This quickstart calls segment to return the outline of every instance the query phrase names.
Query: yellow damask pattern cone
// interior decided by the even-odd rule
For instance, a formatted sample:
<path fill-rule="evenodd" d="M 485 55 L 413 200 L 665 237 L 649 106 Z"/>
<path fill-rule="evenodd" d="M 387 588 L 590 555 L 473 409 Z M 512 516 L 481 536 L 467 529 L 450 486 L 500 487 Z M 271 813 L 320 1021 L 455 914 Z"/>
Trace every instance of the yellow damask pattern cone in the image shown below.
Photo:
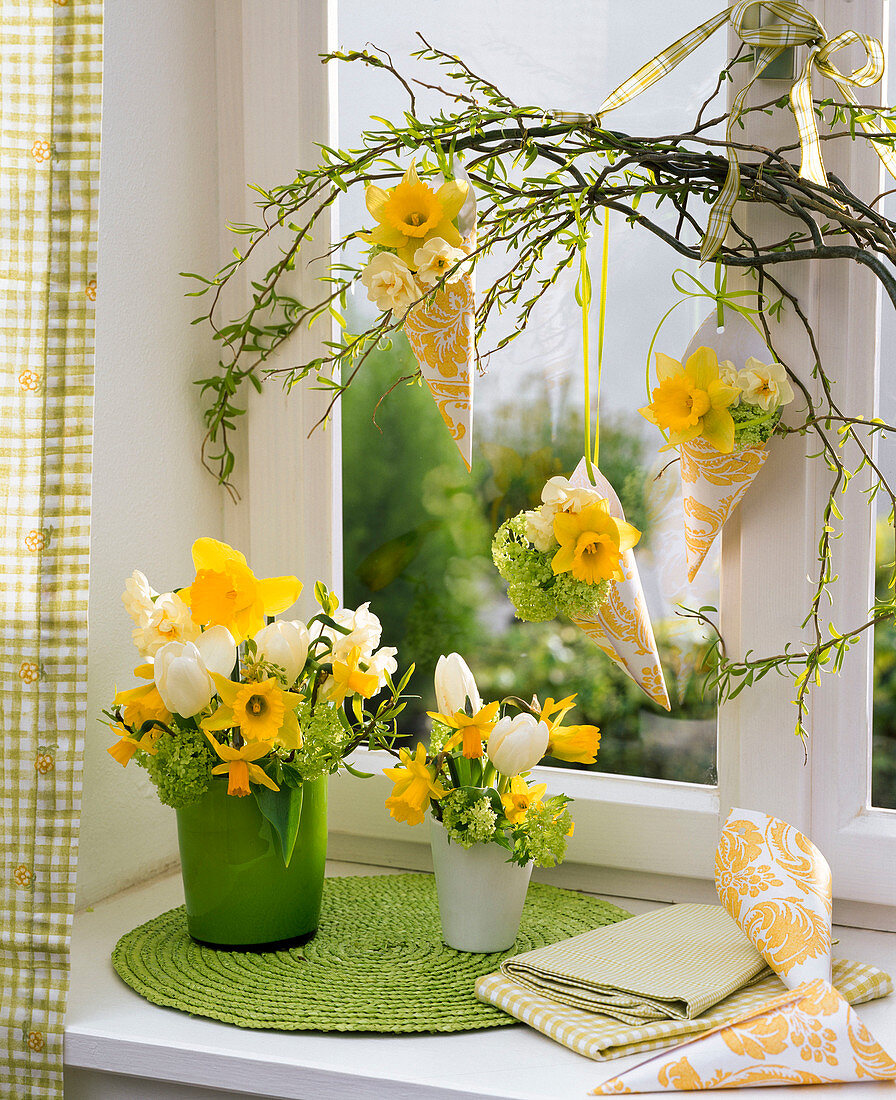
<path fill-rule="evenodd" d="M 593 618 L 573 620 L 578 627 L 619 667 L 631 677 L 653 701 L 670 711 L 670 703 L 634 553 L 631 549 L 622 554 L 622 565 L 626 580 L 611 583 L 607 599 Z M 609 512 L 616 519 L 625 519 L 619 499 L 609 482 L 598 470 L 594 469 L 595 485 L 589 479 L 586 465 L 583 458 L 570 479 L 570 485 L 580 488 L 593 488 L 608 501 Z"/>
<path fill-rule="evenodd" d="M 474 317 L 475 307 L 472 274 L 465 274 L 463 278 L 437 291 L 432 300 L 421 303 L 410 311 L 403 326 L 426 383 L 468 469 L 472 466 L 472 426 L 475 361 Z M 476 240 L 471 235 L 464 243 L 464 250 L 470 253 Z"/>
<path fill-rule="evenodd" d="M 721 902 L 780 978 L 789 988 L 820 978 L 830 983 L 832 960 L 832 877 L 824 856 L 806 836 L 787 823 L 757 811 L 733 809 L 722 832 L 715 859 L 715 881 Z"/>
<path fill-rule="evenodd" d="M 766 1003 L 761 1009 L 752 1009 L 736 1020 L 676 1048 L 670 1053 L 654 1056 L 629 1071 L 609 1079 L 595 1089 L 592 1095 L 603 1095 L 781 1085 L 836 1083 L 896 1079 L 896 1064 L 880 1046 L 840 994 L 822 979 L 815 979 Z"/>
<path fill-rule="evenodd" d="M 762 467 L 768 455 L 766 446 L 750 447 L 727 455 L 722 454 L 704 439 L 698 438 L 680 446 L 680 472 L 682 481 L 688 581 L 693 581 L 713 542 Z"/>

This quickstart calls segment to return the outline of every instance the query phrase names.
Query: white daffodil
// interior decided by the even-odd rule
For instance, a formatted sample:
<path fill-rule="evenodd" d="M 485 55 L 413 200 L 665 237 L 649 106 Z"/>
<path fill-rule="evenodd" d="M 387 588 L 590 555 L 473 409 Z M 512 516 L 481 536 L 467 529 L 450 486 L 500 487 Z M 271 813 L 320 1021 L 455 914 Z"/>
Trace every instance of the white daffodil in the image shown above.
<path fill-rule="evenodd" d="M 553 519 L 556 509 L 550 505 L 544 504 L 537 510 L 525 512 L 526 526 L 525 533 L 528 540 L 541 552 L 547 552 L 556 544 L 553 531 Z"/>
<path fill-rule="evenodd" d="M 192 717 L 207 707 L 216 689 L 211 673 L 227 676 L 232 671 L 236 658 L 236 645 L 228 630 L 222 626 L 216 626 L 198 636 L 195 642 L 170 642 L 162 646 L 155 655 L 153 670 L 156 686 L 167 709 L 186 718 Z"/>
<path fill-rule="evenodd" d="M 482 709 L 482 703 L 474 676 L 463 658 L 457 652 L 439 656 L 435 671 L 434 682 L 438 712 L 449 715 L 465 710 L 468 700 L 471 708 L 471 713 L 475 714 Z"/>
<path fill-rule="evenodd" d="M 421 248 L 417 249 L 414 255 L 414 262 L 417 268 L 416 275 L 418 282 L 424 286 L 428 287 L 433 285 L 443 277 L 447 271 L 466 256 L 463 250 L 452 246 L 442 238 L 436 237 L 427 241 Z"/>
<path fill-rule="evenodd" d="M 389 252 L 382 252 L 373 257 L 362 272 L 361 281 L 367 289 L 368 297 L 382 311 L 390 310 L 395 314 L 402 314 L 422 295 L 413 273 L 404 260 Z"/>
<path fill-rule="evenodd" d="M 127 613 L 138 626 L 151 615 L 154 607 L 153 599 L 159 594 L 149 585 L 147 578 L 142 572 L 135 570 L 130 578 L 126 582 L 125 590 L 121 598 Z"/>
<path fill-rule="evenodd" d="M 157 596 L 150 613 L 140 619 L 132 633 L 133 642 L 143 656 L 154 657 L 160 648 L 169 642 L 176 641 L 195 641 L 200 633 L 200 626 L 193 621 L 191 610 L 178 594 L 171 592 Z"/>
<path fill-rule="evenodd" d="M 556 476 L 549 479 L 542 490 L 541 499 L 553 512 L 562 511 L 578 512 L 602 499 L 600 492 L 595 488 L 574 487 L 566 477 Z M 541 510 L 546 513 L 546 508 Z"/>
<path fill-rule="evenodd" d="M 767 412 L 775 411 L 779 406 L 789 404 L 794 398 L 794 393 L 783 366 L 778 363 L 765 364 L 751 356 L 746 362 L 744 369 L 737 374 L 737 386 L 742 392 L 742 400 L 746 403 L 758 406 Z"/>
<path fill-rule="evenodd" d="M 498 771 L 504 775 L 512 777 L 531 770 L 546 753 L 549 739 L 549 729 L 546 723 L 529 714 L 522 713 L 512 717 L 505 717 L 499 720 L 490 733 L 487 745 L 488 757 Z"/>
<path fill-rule="evenodd" d="M 398 649 L 394 647 L 383 647 L 378 650 L 367 660 L 368 672 L 378 676 L 379 687 L 385 686 L 387 672 L 390 677 L 397 671 L 397 662 L 395 658 Z"/>
<path fill-rule="evenodd" d="M 254 637 L 258 657 L 284 668 L 288 685 L 293 685 L 299 677 L 304 667 L 308 652 L 310 637 L 306 625 L 300 621 L 275 621 L 259 630 Z"/>
<path fill-rule="evenodd" d="M 368 601 L 357 609 L 339 608 L 331 615 L 337 623 L 348 630 L 347 635 L 326 627 L 323 632 L 329 639 L 333 648 L 332 653 L 332 660 L 345 661 L 354 648 L 359 648 L 362 661 L 366 662 L 379 645 L 382 632 L 381 624 L 379 618 L 369 610 L 370 605 Z"/>
<path fill-rule="evenodd" d="M 729 360 L 724 360 L 719 363 L 719 377 L 723 384 L 738 391 L 736 396 L 729 407 L 735 407 L 740 404 L 741 398 L 741 394 L 737 381 L 739 373 L 734 363 Z"/>

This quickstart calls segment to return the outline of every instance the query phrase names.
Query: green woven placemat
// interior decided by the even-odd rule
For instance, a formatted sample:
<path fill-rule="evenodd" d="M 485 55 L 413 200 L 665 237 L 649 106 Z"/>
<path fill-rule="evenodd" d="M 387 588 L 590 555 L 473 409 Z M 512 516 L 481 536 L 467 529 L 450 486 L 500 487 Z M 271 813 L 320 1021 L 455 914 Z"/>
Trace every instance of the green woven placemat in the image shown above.
<path fill-rule="evenodd" d="M 474 998 L 474 980 L 497 969 L 504 958 L 631 916 L 613 905 L 574 892 L 531 883 L 518 937 L 511 950 L 490 954 L 468 954 L 443 945 L 433 876 L 405 874 L 328 879 L 325 884 L 321 923 L 316 937 L 301 948 L 266 953 L 228 952 L 200 946 L 189 938 L 183 906 L 165 913 L 123 936 L 113 951 L 112 963 L 122 979 L 150 1002 L 249 1028 L 359 1032 L 449 1032 L 515 1024 L 514 1018 Z"/>

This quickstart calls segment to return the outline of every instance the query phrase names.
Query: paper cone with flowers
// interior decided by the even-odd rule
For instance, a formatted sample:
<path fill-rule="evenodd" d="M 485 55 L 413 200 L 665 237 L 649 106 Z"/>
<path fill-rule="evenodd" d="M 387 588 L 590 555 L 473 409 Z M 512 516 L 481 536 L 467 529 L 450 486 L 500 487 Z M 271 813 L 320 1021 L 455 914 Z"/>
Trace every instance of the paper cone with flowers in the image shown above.
<path fill-rule="evenodd" d="M 688 580 L 692 582 L 719 532 L 757 476 L 767 457 L 767 443 L 780 421 L 783 407 L 795 398 L 785 368 L 773 360 L 758 335 L 742 317 L 735 314 L 718 334 L 714 315 L 699 329 L 680 362 L 660 352 L 656 356 L 657 387 L 652 390 L 652 402 L 639 411 L 667 435 L 666 450 L 677 447 L 680 454 L 680 475 L 682 480 Z"/>
<path fill-rule="evenodd" d="M 422 182 L 413 163 L 399 184 L 388 191 L 371 184 L 366 190 L 367 209 L 379 224 L 373 231 L 358 235 L 377 249 L 360 276 L 372 302 L 400 318 L 424 379 L 468 469 L 472 462 L 472 420 L 475 352 L 473 279 L 470 271 L 454 271 L 475 245 L 475 204 L 472 191 L 466 179 Z"/>
<path fill-rule="evenodd" d="M 501 525 L 492 544 L 493 560 L 508 585 L 508 595 L 520 618 L 529 621 L 545 621 L 565 614 L 657 703 L 670 710 L 667 691 L 633 550 L 641 533 L 625 520 L 621 505 L 611 485 L 596 468 L 589 471 L 584 458 L 570 479 L 554 476 L 544 486 L 541 506 L 537 510 L 521 513 Z"/>

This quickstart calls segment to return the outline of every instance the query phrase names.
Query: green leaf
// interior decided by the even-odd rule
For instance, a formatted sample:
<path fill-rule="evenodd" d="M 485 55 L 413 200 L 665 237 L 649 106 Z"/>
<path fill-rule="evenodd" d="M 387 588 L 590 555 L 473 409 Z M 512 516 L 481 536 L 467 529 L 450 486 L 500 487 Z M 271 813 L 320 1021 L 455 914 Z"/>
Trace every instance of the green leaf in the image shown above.
<path fill-rule="evenodd" d="M 279 839 L 284 865 L 288 867 L 293 853 L 300 825 L 303 800 L 303 787 L 282 786 L 278 792 L 261 785 L 255 785 L 252 790 L 261 813 L 272 825 Z"/>
<path fill-rule="evenodd" d="M 368 554 L 357 567 L 357 577 L 372 591 L 379 591 L 387 586 L 403 573 L 420 552 L 426 535 L 438 526 L 436 522 L 430 521 L 385 542 Z"/>

